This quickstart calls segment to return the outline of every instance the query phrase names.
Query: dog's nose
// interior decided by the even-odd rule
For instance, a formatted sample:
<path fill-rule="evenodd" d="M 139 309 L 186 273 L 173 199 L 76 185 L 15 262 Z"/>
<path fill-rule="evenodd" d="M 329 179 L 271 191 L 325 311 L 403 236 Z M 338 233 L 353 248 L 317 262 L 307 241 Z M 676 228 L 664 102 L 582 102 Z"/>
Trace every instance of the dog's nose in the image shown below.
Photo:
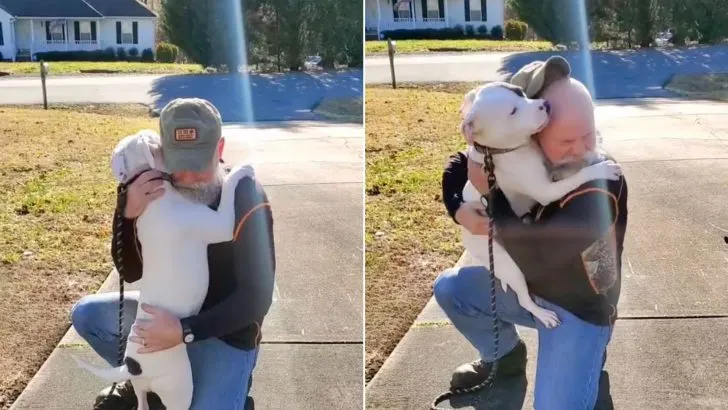
<path fill-rule="evenodd" d="M 547 114 L 550 114 L 551 108 L 551 106 L 549 102 L 545 100 L 543 104 L 540 108 L 541 110 L 545 110 Z"/>

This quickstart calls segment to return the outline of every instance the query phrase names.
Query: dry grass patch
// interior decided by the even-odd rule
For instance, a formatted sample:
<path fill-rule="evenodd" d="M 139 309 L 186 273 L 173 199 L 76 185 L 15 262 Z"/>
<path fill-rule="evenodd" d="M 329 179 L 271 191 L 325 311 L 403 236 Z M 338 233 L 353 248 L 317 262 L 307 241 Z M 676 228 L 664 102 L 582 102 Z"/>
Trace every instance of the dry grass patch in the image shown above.
<path fill-rule="evenodd" d="M 463 251 L 460 241 L 457 227 L 446 212 L 441 196 L 441 179 L 443 168 L 449 155 L 465 148 L 462 137 L 456 132 L 459 118 L 457 113 L 463 94 L 446 86 L 437 91 L 415 87 L 395 90 L 379 87 L 367 87 L 366 94 L 366 262 L 366 381 L 371 379 L 409 328 L 431 295 L 431 283 L 441 271 L 454 265 Z"/>
<path fill-rule="evenodd" d="M 471 39 L 464 39 L 460 40 L 396 40 L 397 54 L 414 54 L 438 52 L 486 52 L 484 51 L 518 52 L 549 51 L 553 49 L 553 45 L 547 41 L 517 41 L 495 40 Z M 387 54 L 387 41 L 366 41 L 366 55 Z"/>
<path fill-rule="evenodd" d="M 724 101 L 728 101 L 728 73 L 717 73 L 719 74 L 685 75 L 677 75 L 672 78 L 665 88 L 669 90 L 688 97 L 708 99 Z"/>
<path fill-rule="evenodd" d="M 353 97 L 349 98 L 325 98 L 314 108 L 314 112 L 330 119 L 351 122 L 362 123 L 363 119 L 363 101 L 361 97 Z"/>
<path fill-rule="evenodd" d="M 48 62 L 50 75 L 57 75 L 80 74 L 87 70 L 129 74 L 184 74 L 201 73 L 204 71 L 202 66 L 195 64 L 155 63 L 135 62 L 94 62 L 80 61 L 78 62 Z M 39 74 L 39 62 L 0 62 L 0 72 L 7 72 L 13 75 L 22 75 Z"/>
<path fill-rule="evenodd" d="M 142 128 L 156 128 L 155 122 L 147 116 L 115 115 L 111 109 L 106 114 L 80 113 L 69 108 L 45 111 L 34 108 L 18 108 L 0 107 L 0 199 L 0 314 L 4 318 L 0 327 L 0 409 L 7 409 L 48 356 L 69 326 L 69 313 L 73 303 L 81 296 L 96 291 L 112 268 L 110 253 L 111 220 L 115 203 L 115 183 L 110 171 L 109 160 L 111 151 L 119 139 Z"/>

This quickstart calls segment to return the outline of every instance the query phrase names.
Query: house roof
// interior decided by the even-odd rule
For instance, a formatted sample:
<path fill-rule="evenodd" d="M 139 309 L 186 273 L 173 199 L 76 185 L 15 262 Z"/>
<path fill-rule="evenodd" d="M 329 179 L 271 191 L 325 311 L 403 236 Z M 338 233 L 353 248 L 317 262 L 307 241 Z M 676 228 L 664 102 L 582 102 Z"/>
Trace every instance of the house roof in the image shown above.
<path fill-rule="evenodd" d="M 104 16 L 115 17 L 157 17 L 152 11 L 136 0 L 84 0 L 100 13 Z"/>
<path fill-rule="evenodd" d="M 71 18 L 75 17 L 90 18 L 97 18 L 106 16 L 115 17 L 154 17 L 156 15 L 136 0 L 12 0 L 0 0 L 0 7 L 13 16 L 18 18 L 27 17 L 50 18 Z"/>

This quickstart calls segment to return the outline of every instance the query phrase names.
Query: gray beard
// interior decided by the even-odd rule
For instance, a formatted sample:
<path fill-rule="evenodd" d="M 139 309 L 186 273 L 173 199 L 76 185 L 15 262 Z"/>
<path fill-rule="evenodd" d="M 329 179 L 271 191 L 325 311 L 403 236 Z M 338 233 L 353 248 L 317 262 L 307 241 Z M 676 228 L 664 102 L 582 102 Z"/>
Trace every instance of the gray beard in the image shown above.
<path fill-rule="evenodd" d="M 213 205 L 221 193 L 222 185 L 224 179 L 225 173 L 222 167 L 218 167 L 213 181 L 205 183 L 185 184 L 175 184 L 175 187 L 180 194 L 193 201 L 208 205 Z"/>
<path fill-rule="evenodd" d="M 559 181 L 574 175 L 583 168 L 598 162 L 604 159 L 603 154 L 598 150 L 587 153 L 583 158 L 565 163 L 561 164 L 547 164 L 549 168 L 552 181 Z"/>

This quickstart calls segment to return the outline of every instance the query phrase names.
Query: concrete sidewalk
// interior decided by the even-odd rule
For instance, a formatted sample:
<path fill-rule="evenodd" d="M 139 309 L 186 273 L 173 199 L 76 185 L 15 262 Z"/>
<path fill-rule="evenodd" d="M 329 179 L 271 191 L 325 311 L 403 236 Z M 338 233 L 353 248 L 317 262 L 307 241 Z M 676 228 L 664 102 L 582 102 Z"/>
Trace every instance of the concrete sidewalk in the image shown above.
<path fill-rule="evenodd" d="M 631 100 L 602 103 L 597 110 L 597 122 L 604 138 L 604 145 L 623 165 L 629 186 L 629 218 L 623 263 L 620 314 L 608 352 L 607 370 L 615 408 L 620 410 L 667 409 L 711 409 L 728 408 L 728 307 L 728 248 L 723 241 L 728 225 L 728 215 L 725 211 L 725 194 L 728 186 L 728 104 L 690 101 Z M 477 353 L 451 324 L 434 300 L 431 300 L 366 389 L 367 409 L 424 409 L 438 395 L 447 390 L 452 371 L 459 365 L 477 359 Z M 519 328 L 528 347 L 529 360 L 525 377 L 497 381 L 497 389 L 459 398 L 450 403 L 454 409 L 531 409 L 538 336 L 534 330 Z M 470 263 L 466 254 L 460 264 Z"/>
<path fill-rule="evenodd" d="M 224 131 L 226 138 L 224 161 L 232 163 L 252 163 L 269 196 L 273 208 L 277 260 L 277 301 L 266 318 L 263 330 L 263 345 L 255 372 L 252 392 L 258 409 L 309 409 L 313 407 L 347 409 L 362 409 L 362 265 L 363 256 L 362 239 L 363 127 L 317 123 L 280 123 L 261 127 L 227 126 Z M 100 359 L 71 328 L 11 409 L 75 410 L 90 408 L 96 394 L 106 384 L 76 367 L 71 354 L 104 366 Z M 99 291 L 116 289 L 119 277 L 113 272 Z"/>

